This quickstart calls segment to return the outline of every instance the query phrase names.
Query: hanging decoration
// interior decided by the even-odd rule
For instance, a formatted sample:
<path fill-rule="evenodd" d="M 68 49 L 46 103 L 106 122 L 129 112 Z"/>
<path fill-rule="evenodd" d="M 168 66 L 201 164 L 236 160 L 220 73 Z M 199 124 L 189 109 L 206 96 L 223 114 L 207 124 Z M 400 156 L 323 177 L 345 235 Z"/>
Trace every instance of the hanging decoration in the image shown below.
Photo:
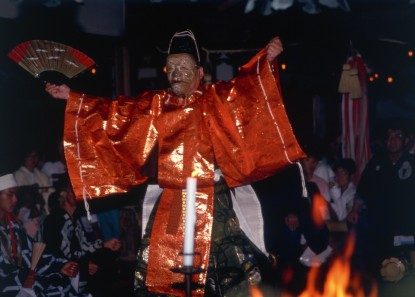
<path fill-rule="evenodd" d="M 343 67 L 343 72 L 339 87 L 339 92 L 342 93 L 342 154 L 343 158 L 351 158 L 355 160 L 357 167 L 355 178 L 355 182 L 358 181 L 371 155 L 370 149 L 369 134 L 368 107 L 367 80 L 367 69 L 362 56 L 353 50 L 351 50 L 352 55 L 348 58 L 346 63 Z"/>
<path fill-rule="evenodd" d="M 362 88 L 359 80 L 358 73 L 358 69 L 353 67 L 353 66 L 348 63 L 347 63 L 343 65 L 343 69 L 340 80 L 339 87 L 338 89 L 340 93 L 348 93 L 350 99 L 354 99 L 361 98 L 363 94 L 362 93 Z"/>

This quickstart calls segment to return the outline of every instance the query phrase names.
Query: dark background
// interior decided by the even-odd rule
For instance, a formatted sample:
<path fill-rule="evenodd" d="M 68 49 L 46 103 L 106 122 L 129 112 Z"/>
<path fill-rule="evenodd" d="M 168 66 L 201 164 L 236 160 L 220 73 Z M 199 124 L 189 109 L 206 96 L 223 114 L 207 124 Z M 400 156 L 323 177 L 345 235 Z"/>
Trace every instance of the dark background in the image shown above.
<path fill-rule="evenodd" d="M 201 46 L 211 50 L 226 49 L 260 49 L 275 35 L 279 35 L 284 42 L 285 50 L 279 61 L 287 64 L 287 71 L 280 71 L 286 106 L 297 135 L 303 139 L 313 134 L 313 96 L 320 96 L 324 105 L 325 136 L 335 135 L 340 132 L 340 94 L 336 93 L 342 65 L 351 51 L 351 45 L 362 55 L 370 69 L 379 74 L 379 79 L 369 85 L 371 134 L 376 135 L 380 121 L 393 117 L 406 118 L 410 124 L 415 117 L 415 58 L 408 57 L 407 51 L 415 47 L 415 6 L 400 0 L 349 0 L 351 11 L 321 7 L 321 13 L 313 15 L 305 13 L 298 2 L 288 9 L 264 15 L 263 10 L 264 1 L 258 0 L 254 12 L 244 13 L 246 1 L 231 0 L 225 1 L 97 1 L 93 1 L 95 6 L 88 10 L 80 21 L 79 11 L 86 8 L 87 0 L 82 4 L 67 0 L 55 7 L 47 7 L 43 4 L 48 1 L 27 1 L 20 1 L 18 15 L 13 18 L 0 17 L 0 137 L 0 163 L 3 170 L 15 170 L 21 163 L 22 153 L 31 147 L 36 147 L 45 154 L 46 159 L 52 158 L 62 135 L 64 112 L 64 102 L 53 100 L 43 91 L 43 84 L 6 57 L 7 53 L 15 46 L 23 41 L 35 39 L 46 39 L 64 43 L 84 52 L 96 61 L 97 74 L 93 75 L 87 71 L 67 83 L 73 88 L 97 95 L 112 97 L 123 91 L 120 87 L 120 67 L 123 49 L 129 53 L 128 69 L 130 73 L 131 95 L 143 89 L 166 87 L 166 83 L 161 70 L 165 56 L 160 50 L 166 50 L 171 36 L 175 31 L 188 28 L 193 30 Z M 158 68 L 158 78 L 138 81 L 137 70 L 145 66 Z M 228 55 L 230 64 L 236 68 L 254 55 L 252 51 Z M 218 54 L 210 54 L 207 69 L 212 70 L 220 62 Z M 386 84 L 386 78 L 389 74 L 395 78 L 394 84 Z M 116 9 L 105 7 L 112 3 Z"/>

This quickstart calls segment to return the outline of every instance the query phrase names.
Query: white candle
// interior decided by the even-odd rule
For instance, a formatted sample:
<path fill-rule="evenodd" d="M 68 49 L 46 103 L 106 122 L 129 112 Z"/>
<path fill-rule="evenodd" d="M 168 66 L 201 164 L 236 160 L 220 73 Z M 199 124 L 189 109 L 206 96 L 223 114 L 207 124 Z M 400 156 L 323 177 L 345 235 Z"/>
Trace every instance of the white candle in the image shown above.
<path fill-rule="evenodd" d="M 185 225 L 185 229 L 183 251 L 183 266 L 193 266 L 194 252 L 194 237 L 195 229 L 196 215 L 195 202 L 196 198 L 197 178 L 193 177 L 188 177 L 186 185 L 186 202 Z"/>

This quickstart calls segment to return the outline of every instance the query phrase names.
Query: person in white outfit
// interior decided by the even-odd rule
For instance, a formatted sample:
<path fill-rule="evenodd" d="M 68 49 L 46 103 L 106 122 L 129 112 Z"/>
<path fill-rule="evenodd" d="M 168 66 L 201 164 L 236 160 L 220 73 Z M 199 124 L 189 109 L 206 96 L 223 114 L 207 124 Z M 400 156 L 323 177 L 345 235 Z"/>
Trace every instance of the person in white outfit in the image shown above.
<path fill-rule="evenodd" d="M 356 188 L 353 182 L 353 176 L 355 172 L 356 168 L 355 162 L 351 159 L 345 158 L 346 159 L 341 159 L 334 164 L 333 167 L 335 174 L 335 181 L 332 183 L 330 183 L 330 195 L 331 199 L 330 201 L 331 209 L 334 211 L 336 218 L 332 216 L 332 219 L 336 219 L 339 221 L 344 221 L 347 217 L 352 208 L 356 192 Z"/>
<path fill-rule="evenodd" d="M 24 157 L 24 164 L 18 170 L 14 172 L 14 177 L 16 180 L 18 186 L 24 186 L 37 185 L 42 196 L 45 202 L 45 211 L 48 212 L 47 202 L 49 195 L 55 190 L 50 183 L 48 176 L 37 168 L 39 161 L 38 153 L 34 150 L 30 150 Z"/>

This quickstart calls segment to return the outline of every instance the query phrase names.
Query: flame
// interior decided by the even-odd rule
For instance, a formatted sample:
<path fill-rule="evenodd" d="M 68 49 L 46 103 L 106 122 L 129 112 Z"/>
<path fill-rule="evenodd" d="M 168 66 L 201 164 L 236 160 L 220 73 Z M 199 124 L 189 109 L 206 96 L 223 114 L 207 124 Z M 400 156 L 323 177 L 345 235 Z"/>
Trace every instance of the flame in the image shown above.
<path fill-rule="evenodd" d="M 354 234 L 351 234 L 347 241 L 345 249 L 343 254 L 334 259 L 327 274 L 322 293 L 317 287 L 317 281 L 319 273 L 319 268 L 312 268 L 309 273 L 307 280 L 307 285 L 305 291 L 298 297 L 366 297 L 364 296 L 373 297 L 377 297 L 378 293 L 376 285 L 372 285 L 371 292 L 366 296 L 361 279 L 358 275 L 351 275 L 350 260 L 354 250 L 355 240 Z"/>
<path fill-rule="evenodd" d="M 358 273 L 353 273 L 350 265 L 350 261 L 354 251 L 355 241 L 355 237 L 354 233 L 351 233 L 348 238 L 342 254 L 338 255 L 332 262 L 326 275 L 324 284 L 321 287 L 321 278 L 322 274 L 318 267 L 311 268 L 307 277 L 306 289 L 299 295 L 294 295 L 298 297 L 378 297 L 378 289 L 375 282 L 373 282 L 370 292 L 366 293 L 364 287 L 364 281 Z M 250 297 L 261 297 L 268 296 L 295 297 L 288 292 L 283 292 L 279 294 L 270 295 L 263 292 L 257 287 L 251 285 L 250 290 Z M 285 281 L 289 282 L 294 271 L 288 270 Z"/>
<path fill-rule="evenodd" d="M 327 211 L 327 203 L 323 196 L 322 195 L 317 193 L 313 196 L 311 208 L 311 216 L 314 223 L 318 228 L 321 228 L 325 224 L 325 220 L 324 216 Z"/>

